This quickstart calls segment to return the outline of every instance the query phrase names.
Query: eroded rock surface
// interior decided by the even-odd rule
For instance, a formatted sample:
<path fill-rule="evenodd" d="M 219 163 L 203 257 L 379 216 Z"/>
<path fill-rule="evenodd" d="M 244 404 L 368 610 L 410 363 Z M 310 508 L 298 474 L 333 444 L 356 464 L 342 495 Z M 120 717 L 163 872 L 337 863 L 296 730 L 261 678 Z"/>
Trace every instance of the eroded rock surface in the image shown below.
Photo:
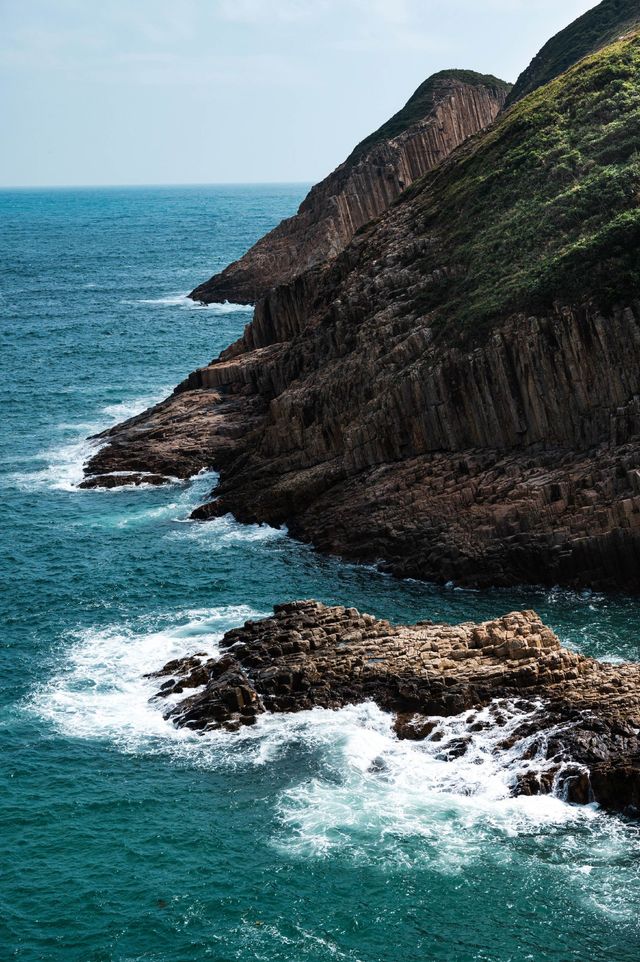
<path fill-rule="evenodd" d="M 520 724 L 498 748 L 507 751 L 522 742 L 524 758 L 537 758 L 539 765 L 525 769 L 512 785 L 515 794 L 532 794 L 556 790 L 575 802 L 599 801 L 607 808 L 640 815 L 640 664 L 607 665 L 566 650 L 533 611 L 516 612 L 483 624 L 439 625 L 428 622 L 398 627 L 352 608 L 326 607 L 312 600 L 276 606 L 274 616 L 228 632 L 221 643 L 222 657 L 216 660 L 197 655 L 170 663 L 153 677 L 165 678 L 157 697 L 173 696 L 166 714 L 176 725 L 202 731 L 220 728 L 234 730 L 253 723 L 264 712 L 296 712 L 317 707 L 333 709 L 370 700 L 397 715 L 396 730 L 400 738 L 430 738 L 434 728 L 433 716 L 450 716 L 494 704 L 494 723 L 501 725 L 500 700 L 511 699 L 527 709 Z M 465 738 L 449 749 L 451 757 L 465 752 Z M 468 717 L 469 735 L 478 720 Z M 176 705 L 174 696 L 187 694 Z"/>
<path fill-rule="evenodd" d="M 632 37 L 587 60 L 507 112 L 489 132 L 469 142 L 412 188 L 328 265 L 315 267 L 261 300 L 243 336 L 210 365 L 192 373 L 166 402 L 104 435 L 108 443 L 88 465 L 93 476 L 126 469 L 184 477 L 204 467 L 221 471 L 215 505 L 196 517 L 232 512 L 239 520 L 286 524 L 293 535 L 349 559 L 378 563 L 396 574 L 477 586 L 531 583 L 640 591 L 640 304 L 638 300 L 640 225 L 634 131 L 639 120 L 637 85 L 640 80 L 640 37 Z M 580 166 L 569 177 L 555 166 L 559 155 Z M 604 104 L 612 123 L 603 125 Z"/>
<path fill-rule="evenodd" d="M 287 219 L 253 246 L 242 258 L 194 290 L 190 296 L 205 303 L 222 302 L 254 303 L 274 287 L 286 283 L 310 268 L 333 258 L 346 247 L 358 229 L 379 215 L 415 180 L 436 166 L 469 137 L 490 125 L 502 107 L 510 87 L 501 81 L 466 71 L 447 71 L 430 78 L 416 92 L 402 111 L 355 149 L 347 160 L 311 190 L 295 216 Z"/>

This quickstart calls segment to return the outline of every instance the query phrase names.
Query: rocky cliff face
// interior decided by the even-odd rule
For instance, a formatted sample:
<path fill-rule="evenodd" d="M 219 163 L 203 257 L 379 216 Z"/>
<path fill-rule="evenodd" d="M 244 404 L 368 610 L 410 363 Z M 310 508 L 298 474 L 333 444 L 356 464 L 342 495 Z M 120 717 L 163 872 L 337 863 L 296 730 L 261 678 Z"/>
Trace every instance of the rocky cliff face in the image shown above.
<path fill-rule="evenodd" d="M 553 792 L 579 804 L 598 800 L 606 807 L 640 817 L 640 665 L 606 665 L 565 650 L 533 612 L 518 612 L 488 623 L 453 626 L 426 623 L 400 628 L 352 609 L 329 608 L 312 601 L 277 606 L 274 617 L 229 632 L 220 644 L 224 655 L 218 660 L 195 656 L 169 663 L 153 677 L 164 679 L 157 698 L 170 698 L 166 716 L 178 725 L 200 731 L 221 728 L 233 730 L 252 724 L 265 712 L 294 712 L 317 707 L 333 709 L 369 700 L 396 714 L 396 731 L 401 738 L 435 740 L 443 761 L 463 756 L 477 731 L 490 726 L 505 730 L 495 749 L 510 757 L 513 795 Z M 439 716 L 453 716 L 467 711 L 465 732 L 454 740 L 444 738 Z M 474 713 L 491 705 L 490 721 Z"/>
<path fill-rule="evenodd" d="M 632 134 L 639 119 L 640 41 L 636 38 L 612 46 L 514 108 L 497 124 L 404 194 L 402 200 L 354 240 L 331 264 L 313 269 L 261 301 L 243 338 L 207 367 L 192 374 L 169 401 L 111 432 L 89 469 L 102 484 L 113 470 L 186 476 L 205 466 L 222 471 L 215 501 L 196 517 L 232 512 L 242 520 L 289 524 L 291 533 L 348 558 L 379 563 L 396 574 L 479 585 L 529 582 L 640 590 L 640 306 L 638 299 L 640 220 L 640 172 Z"/>
<path fill-rule="evenodd" d="M 262 239 L 238 261 L 194 290 L 190 297 L 207 303 L 224 301 L 254 303 L 272 288 L 287 282 L 310 268 L 333 258 L 346 247 L 358 229 L 379 215 L 415 180 L 444 160 L 453 150 L 471 136 L 491 124 L 504 104 L 510 86 L 494 78 L 481 76 L 469 71 L 451 71 L 433 76 L 421 86 L 402 111 L 355 149 L 349 158 L 328 177 L 312 189 L 295 216 L 286 220 Z"/>
<path fill-rule="evenodd" d="M 363 364 L 330 348 L 308 374 L 293 347 L 262 348 L 196 372 L 184 390 L 136 422 L 118 429 L 91 465 L 91 471 L 142 470 L 184 476 L 213 465 L 223 470 L 216 502 L 195 516 L 203 518 L 232 512 L 242 520 L 289 524 L 291 533 L 348 559 L 378 563 L 398 575 L 476 585 L 538 583 L 636 590 L 640 589 L 640 375 L 640 322 L 631 308 L 607 318 L 587 312 L 539 319 L 518 318 L 473 352 L 427 350 L 421 334 L 386 331 Z M 88 483 L 110 483 L 101 475 Z M 290 369 L 299 375 L 289 387 Z M 371 330 L 359 334 L 370 343 Z"/>

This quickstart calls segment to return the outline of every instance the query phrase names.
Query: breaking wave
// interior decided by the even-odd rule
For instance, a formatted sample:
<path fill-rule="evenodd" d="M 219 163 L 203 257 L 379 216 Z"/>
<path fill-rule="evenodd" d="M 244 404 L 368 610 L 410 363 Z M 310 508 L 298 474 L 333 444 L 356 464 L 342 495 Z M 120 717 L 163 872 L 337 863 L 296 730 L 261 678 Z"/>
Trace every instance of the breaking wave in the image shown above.
<path fill-rule="evenodd" d="M 223 303 L 206 304 L 192 300 L 184 292 L 170 294 L 157 298 L 122 302 L 129 304 L 140 304 L 159 307 L 177 307 L 190 310 L 208 310 L 215 314 L 225 315 L 227 314 L 252 312 L 255 306 L 251 304 L 240 304 L 227 301 Z"/>
<path fill-rule="evenodd" d="M 426 741 L 400 741 L 393 730 L 393 716 L 370 702 L 337 710 L 316 709 L 291 715 L 263 715 L 255 726 L 237 733 L 213 732 L 204 736 L 177 729 L 162 717 L 167 701 L 154 701 L 160 682 L 146 676 L 171 660 L 193 654 L 217 658 L 222 635 L 250 618 L 265 616 L 244 604 L 184 611 L 159 618 L 146 617 L 127 624 L 79 631 L 68 636 L 59 661 L 65 667 L 35 692 L 29 706 L 67 736 L 109 739 L 125 751 L 174 751 L 185 744 L 198 762 L 224 759 L 254 764 L 271 763 L 293 748 L 304 756 L 320 752 L 321 774 L 297 784 L 283 794 L 279 809 L 290 847 L 306 854 L 322 855 L 344 845 L 345 835 L 365 825 L 382 835 L 433 837 L 453 815 L 470 825 L 479 822 L 501 826 L 512 835 L 533 821 L 551 823 L 594 818 L 596 808 L 570 806 L 555 796 L 511 797 L 516 778 L 530 770 L 543 771 L 550 763 L 530 751 L 530 739 L 504 749 L 512 733 L 542 707 L 501 700 L 479 711 L 468 711 L 454 717 L 433 719 L 434 729 Z"/>
<path fill-rule="evenodd" d="M 87 629 L 71 634 L 61 655 L 62 670 L 35 692 L 28 706 L 61 732 L 72 737 L 109 739 L 126 752 L 170 747 L 172 741 L 194 740 L 194 736 L 178 731 L 166 722 L 157 706 L 148 703 L 159 687 L 157 680 L 145 678 L 146 673 L 158 669 L 171 659 L 198 652 L 211 656 L 217 655 L 219 641 L 226 631 L 258 613 L 246 606 L 235 606 L 179 612 L 167 619 L 164 625 L 156 624 L 163 619 L 142 618 L 139 622 L 96 629 Z"/>
<path fill-rule="evenodd" d="M 203 735 L 176 728 L 163 717 L 167 701 L 154 698 L 162 681 L 145 676 L 172 659 L 191 654 L 217 658 L 222 634 L 248 619 L 265 615 L 244 604 L 184 611 L 105 628 L 83 630 L 65 638 L 57 673 L 33 693 L 26 706 L 66 737 L 107 740 L 124 753 L 166 756 L 173 764 L 211 770 L 268 767 L 275 773 L 288 773 L 288 786 L 274 794 L 275 816 L 270 844 L 289 858 L 308 860 L 343 858 L 403 870 L 420 863 L 443 875 L 463 875 L 470 866 L 490 863 L 500 872 L 520 847 L 528 858 L 546 860 L 552 844 L 558 868 L 583 900 L 607 915 L 628 919 L 633 908 L 626 886 L 611 886 L 611 864 L 629 861 L 629 845 L 635 846 L 640 858 L 640 835 L 632 836 L 626 824 L 592 806 L 573 806 L 552 795 L 514 798 L 511 791 L 517 777 L 531 768 L 543 769 L 548 763 L 532 754 L 526 741 L 506 749 L 503 744 L 537 707 L 504 700 L 451 718 L 435 718 L 432 734 L 423 742 L 400 741 L 394 733 L 392 716 L 370 703 L 333 710 L 316 709 L 291 715 L 262 715 L 256 724 L 237 733 L 213 732 Z"/>
<path fill-rule="evenodd" d="M 84 478 L 83 469 L 88 460 L 95 455 L 102 445 L 90 437 L 120 422 L 135 416 L 157 403 L 171 392 L 171 387 L 158 393 L 103 407 L 95 421 L 82 423 L 57 425 L 57 433 L 64 435 L 64 440 L 34 455 L 30 460 L 39 464 L 36 469 L 12 473 L 8 478 L 15 486 L 23 490 L 49 489 L 73 492 Z"/>
<path fill-rule="evenodd" d="M 236 521 L 232 515 L 228 514 L 222 517 L 209 520 L 203 523 L 191 522 L 185 527 L 171 533 L 168 537 L 179 540 L 188 539 L 195 542 L 208 552 L 214 552 L 225 551 L 230 545 L 238 543 L 247 543 L 279 540 L 285 538 L 288 533 L 286 526 L 275 528 L 265 524 L 242 524 Z M 212 473 L 209 478 L 218 476 Z M 209 491 L 214 486 L 210 484 Z M 177 518 L 174 520 L 185 520 Z M 200 501 L 205 500 L 204 496 Z"/>

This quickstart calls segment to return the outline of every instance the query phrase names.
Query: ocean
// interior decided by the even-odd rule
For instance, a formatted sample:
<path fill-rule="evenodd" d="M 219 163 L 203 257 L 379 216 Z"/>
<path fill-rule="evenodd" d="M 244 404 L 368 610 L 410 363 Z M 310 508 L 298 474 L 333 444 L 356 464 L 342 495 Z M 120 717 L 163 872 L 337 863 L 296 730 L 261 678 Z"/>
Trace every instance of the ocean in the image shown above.
<path fill-rule="evenodd" d="M 511 799 L 512 758 L 493 752 L 498 733 L 482 732 L 464 757 L 448 762 L 441 749 L 461 720 L 443 720 L 441 744 L 397 742 L 388 716 L 372 705 L 261 719 L 254 729 L 200 736 L 173 728 L 149 699 L 157 686 L 145 676 L 173 657 L 200 650 L 214 653 L 224 631 L 271 610 L 274 603 L 303 597 L 351 605 L 398 623 L 427 618 L 449 622 L 490 618 L 514 609 L 535 608 L 568 647 L 606 659 L 640 659 L 638 600 L 556 590 L 475 592 L 402 581 L 321 555 L 266 526 L 242 526 L 227 517 L 202 525 L 187 519 L 216 483 L 213 473 L 165 488 L 80 491 L 83 463 L 94 447 L 87 437 L 162 398 L 191 370 L 209 361 L 240 334 L 252 311 L 236 304 L 201 308 L 186 300 L 185 292 L 236 257 L 281 218 L 294 212 L 307 186 L 207 187 L 0 191 L 0 239 L 2 568 L 0 682 L 0 849 L 0 959 L 24 962 L 250 962 L 524 962 L 636 962 L 640 956 L 640 831 L 637 824 L 552 797 Z"/>

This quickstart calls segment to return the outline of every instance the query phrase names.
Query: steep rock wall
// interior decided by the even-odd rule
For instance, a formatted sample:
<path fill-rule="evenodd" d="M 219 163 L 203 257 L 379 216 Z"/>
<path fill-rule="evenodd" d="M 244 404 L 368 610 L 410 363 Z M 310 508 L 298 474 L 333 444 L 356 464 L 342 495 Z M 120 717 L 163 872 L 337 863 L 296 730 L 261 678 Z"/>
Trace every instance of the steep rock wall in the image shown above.
<path fill-rule="evenodd" d="M 293 533 L 325 550 L 356 560 L 377 562 L 398 575 L 483 585 L 531 582 L 639 590 L 640 578 L 640 312 L 636 305 L 606 317 L 588 310 L 562 312 L 547 318 L 515 318 L 474 351 L 429 349 L 427 335 L 394 338 L 394 328 L 375 327 L 377 342 L 368 352 L 344 352 L 344 338 L 332 331 L 321 341 L 306 334 L 217 361 L 192 375 L 176 394 L 153 413 L 111 434 L 111 444 L 95 458 L 91 471 L 146 469 L 185 476 L 207 466 L 223 469 L 216 502 L 203 517 L 231 512 L 244 521 L 286 522 Z"/>
<path fill-rule="evenodd" d="M 435 77 L 423 106 L 425 114 L 395 136 L 379 140 L 363 150 L 358 150 L 328 177 L 312 189 L 295 216 L 286 220 L 263 238 L 242 258 L 194 290 L 190 297 L 208 303 L 217 301 L 256 302 L 272 288 L 287 282 L 312 267 L 334 257 L 345 248 L 358 229 L 379 215 L 415 180 L 436 166 L 463 142 L 492 123 L 504 103 L 509 87 L 499 82 L 466 83 L 446 74 Z"/>
<path fill-rule="evenodd" d="M 406 192 L 337 257 L 269 293 L 242 338 L 205 369 L 194 372 L 164 404 L 110 432 L 88 470 L 102 477 L 115 470 L 186 476 L 205 466 L 222 471 L 215 501 L 196 517 L 215 516 L 230 510 L 243 521 L 286 522 L 293 534 L 347 558 L 379 563 L 396 574 L 479 585 L 527 582 L 640 590 L 640 308 L 639 300 L 640 178 L 634 134 L 639 121 L 640 38 L 633 37 L 573 68 L 566 77 L 531 95 Z M 573 158 L 570 179 L 564 158 Z"/>

